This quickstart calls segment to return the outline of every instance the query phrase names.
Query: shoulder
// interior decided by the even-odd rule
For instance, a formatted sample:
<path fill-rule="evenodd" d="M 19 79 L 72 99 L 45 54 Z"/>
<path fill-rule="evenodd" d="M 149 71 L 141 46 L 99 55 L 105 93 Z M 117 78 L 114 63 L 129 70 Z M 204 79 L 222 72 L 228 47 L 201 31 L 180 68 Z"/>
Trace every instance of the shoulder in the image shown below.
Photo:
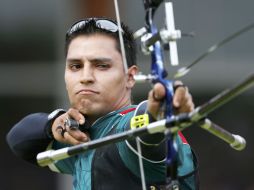
<path fill-rule="evenodd" d="M 132 105 L 132 106 L 127 107 L 120 110 L 117 115 L 118 115 L 119 120 L 118 124 L 116 128 L 116 132 L 121 132 L 129 129 L 129 124 L 131 119 L 135 113 L 137 105 L 136 107 L 136 105 Z"/>

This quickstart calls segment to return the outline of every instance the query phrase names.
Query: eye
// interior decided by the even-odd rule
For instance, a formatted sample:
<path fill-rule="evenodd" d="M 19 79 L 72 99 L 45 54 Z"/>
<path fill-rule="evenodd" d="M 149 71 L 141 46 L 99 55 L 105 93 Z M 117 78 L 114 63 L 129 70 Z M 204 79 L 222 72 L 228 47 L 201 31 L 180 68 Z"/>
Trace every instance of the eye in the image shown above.
<path fill-rule="evenodd" d="M 109 64 L 105 63 L 97 63 L 96 66 L 97 68 L 102 69 L 107 69 L 111 66 Z"/>
<path fill-rule="evenodd" d="M 111 63 L 107 60 L 101 59 L 96 59 L 92 61 L 96 68 L 101 70 L 105 70 L 111 67 Z"/>
<path fill-rule="evenodd" d="M 78 71 L 79 70 L 83 67 L 82 64 L 77 63 L 73 63 L 69 65 L 70 70 L 74 71 Z"/>

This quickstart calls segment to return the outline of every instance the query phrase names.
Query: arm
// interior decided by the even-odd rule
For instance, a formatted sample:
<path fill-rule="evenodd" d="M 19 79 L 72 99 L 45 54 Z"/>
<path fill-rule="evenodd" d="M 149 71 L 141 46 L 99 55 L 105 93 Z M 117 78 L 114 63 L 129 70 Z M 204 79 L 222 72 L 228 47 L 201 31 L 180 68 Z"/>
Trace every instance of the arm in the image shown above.
<path fill-rule="evenodd" d="M 54 140 L 58 141 L 59 143 L 68 144 L 78 144 L 82 142 L 82 138 L 87 137 L 86 135 L 80 131 L 70 131 L 69 135 L 65 138 L 62 137 L 61 132 L 57 131 L 57 126 L 64 126 L 64 119 L 70 116 L 76 119 L 80 118 L 84 119 L 81 114 L 77 114 L 75 110 L 69 109 L 67 112 L 61 109 L 53 111 L 50 115 L 54 114 L 50 120 L 48 119 L 49 115 L 45 113 L 37 113 L 28 115 L 19 122 L 11 129 L 7 135 L 7 142 L 9 146 L 15 155 L 31 163 L 36 164 L 36 155 L 41 152 L 46 150 L 51 141 Z M 81 141 L 74 141 L 72 135 L 78 139 L 81 139 Z M 89 140 L 87 138 L 83 141 Z"/>
<path fill-rule="evenodd" d="M 88 135 L 78 130 L 74 131 L 69 130 L 68 128 L 69 134 L 64 134 L 64 138 L 61 134 L 57 129 L 58 126 L 64 126 L 64 120 L 69 117 L 72 117 L 78 120 L 83 119 L 84 121 L 84 117 L 79 113 L 78 114 L 76 110 L 70 109 L 67 112 L 61 109 L 53 111 L 49 116 L 47 113 L 36 113 L 28 115 L 19 122 L 11 129 L 7 135 L 6 139 L 8 144 L 10 148 L 14 154 L 22 159 L 32 163 L 37 164 L 36 158 L 37 154 L 46 150 L 50 143 L 54 140 L 54 148 L 62 148 L 62 146 L 67 146 L 67 144 L 77 144 L 88 141 L 89 139 Z M 50 119 L 47 117 L 52 116 Z"/>
<path fill-rule="evenodd" d="M 17 156 L 25 160 L 34 164 L 36 164 L 36 155 L 40 152 L 46 150 L 47 147 L 52 140 L 47 133 L 46 129 L 49 127 L 48 114 L 44 113 L 37 113 L 26 116 L 25 118 L 24 118 L 19 122 L 11 129 L 7 135 L 7 142 L 9 146 L 16 156 Z"/>
<path fill-rule="evenodd" d="M 166 151 L 167 142 L 163 133 L 158 133 L 151 135 L 147 135 L 140 137 L 140 143 L 142 151 L 142 155 L 146 178 L 149 181 L 157 182 L 165 179 L 166 171 L 165 165 Z M 159 113 L 161 104 L 163 100 L 165 95 L 165 90 L 162 84 L 156 84 L 150 92 L 148 96 L 148 101 L 140 104 L 137 108 L 137 113 L 134 115 L 138 115 L 148 113 L 149 117 L 150 123 L 156 120 L 157 116 Z M 119 143 L 118 148 L 120 155 L 122 159 L 125 164 L 135 175 L 140 176 L 139 164 L 138 159 L 138 153 L 136 145 L 136 140 L 132 140 L 125 143 Z M 194 107 L 191 96 L 189 93 L 187 88 L 182 86 L 175 89 L 175 95 L 173 99 L 174 111 L 182 113 L 192 111 Z M 184 158 L 190 158 L 190 164 L 189 162 L 188 164 L 189 159 L 185 159 L 184 163 L 182 163 L 183 168 L 184 172 L 179 173 L 180 175 L 190 171 L 192 172 L 191 151 L 189 145 L 184 146 L 180 140 L 178 135 L 177 137 L 179 144 L 179 151 Z M 125 123 L 128 131 L 129 122 Z M 191 170 L 185 170 L 187 166 Z M 181 166 L 178 170 L 182 171 Z M 181 83 L 177 83 L 177 85 L 182 85 Z M 190 167 L 188 165 L 189 163 Z"/>
<path fill-rule="evenodd" d="M 37 159 L 36 161 L 37 154 L 46 150 L 52 141 L 52 147 L 56 149 L 61 148 L 68 146 L 68 145 L 61 142 L 56 141 L 52 134 L 52 124 L 57 118 L 62 117 L 58 115 L 65 115 L 64 111 L 56 112 L 56 115 L 50 121 L 48 118 L 49 115 L 45 113 L 37 113 L 28 115 L 19 122 L 11 129 L 7 135 L 7 142 L 9 146 L 15 155 L 22 159 L 31 163 L 37 165 Z M 57 166 L 50 167 L 51 170 L 63 173 L 70 174 L 73 172 L 73 167 L 75 159 L 74 158 L 70 158 L 65 160 L 58 162 Z M 52 112 L 53 113 L 56 111 Z"/>
<path fill-rule="evenodd" d="M 158 161 L 159 160 L 163 160 L 165 157 L 165 145 L 166 147 L 165 137 L 163 133 L 157 133 L 159 134 L 148 135 L 141 137 L 140 139 L 142 150 L 143 157 Z M 148 101 L 140 104 L 137 108 L 136 115 L 141 115 L 148 112 L 149 118 L 149 123 L 154 122 L 159 114 L 161 105 L 165 95 L 165 91 L 164 86 L 158 83 L 154 87 L 149 93 L 148 97 Z M 173 103 L 174 111 L 176 114 L 180 113 L 189 112 L 193 110 L 194 106 L 191 95 L 189 93 L 187 88 L 183 86 L 180 81 L 176 81 L 174 85 L 179 87 L 175 89 L 175 94 L 173 98 Z M 129 141 L 132 147 L 136 149 L 136 141 Z"/>
<path fill-rule="evenodd" d="M 165 137 L 163 133 L 157 133 L 159 134 L 147 135 L 140 137 L 140 144 L 142 148 L 142 155 L 146 178 L 149 181 L 160 181 L 165 179 L 165 175 L 166 142 Z M 150 123 L 156 120 L 157 116 L 159 113 L 160 107 L 165 95 L 165 91 L 164 87 L 160 84 L 156 84 L 153 89 L 149 92 L 148 100 L 143 106 L 139 106 L 138 110 L 136 115 L 143 114 L 146 112 L 149 113 L 149 117 Z M 192 158 L 192 153 L 190 148 L 188 144 L 182 140 L 178 134 L 175 140 L 177 140 L 179 155 L 178 159 L 179 163 L 178 168 L 178 176 L 185 176 L 193 172 L 194 168 Z M 119 151 L 122 159 L 126 166 L 135 174 L 139 177 L 139 167 L 137 155 L 138 155 L 136 144 L 135 140 L 126 142 L 127 146 L 119 145 Z M 189 93 L 187 88 L 183 87 L 181 83 L 175 84 L 181 86 L 175 89 L 175 94 L 173 99 L 173 103 L 175 114 L 180 113 L 189 112 L 194 109 L 194 105 L 192 101 L 191 95 Z M 185 178 L 181 180 L 185 180 Z"/>

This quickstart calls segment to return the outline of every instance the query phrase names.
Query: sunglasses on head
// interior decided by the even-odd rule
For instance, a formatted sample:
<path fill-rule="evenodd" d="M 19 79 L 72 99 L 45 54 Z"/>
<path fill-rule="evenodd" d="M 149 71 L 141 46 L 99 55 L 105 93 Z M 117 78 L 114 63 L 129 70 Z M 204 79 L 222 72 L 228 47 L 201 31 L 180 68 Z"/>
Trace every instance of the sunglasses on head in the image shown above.
<path fill-rule="evenodd" d="M 98 28 L 111 32 L 116 33 L 114 32 L 118 32 L 119 28 L 116 22 L 113 21 L 109 19 L 101 18 L 89 18 L 87 19 L 81 20 L 73 24 L 67 32 L 67 35 L 70 35 L 75 32 L 79 30 L 85 26 L 85 25 L 93 20 Z M 122 28 L 121 31 L 123 32 Z"/>

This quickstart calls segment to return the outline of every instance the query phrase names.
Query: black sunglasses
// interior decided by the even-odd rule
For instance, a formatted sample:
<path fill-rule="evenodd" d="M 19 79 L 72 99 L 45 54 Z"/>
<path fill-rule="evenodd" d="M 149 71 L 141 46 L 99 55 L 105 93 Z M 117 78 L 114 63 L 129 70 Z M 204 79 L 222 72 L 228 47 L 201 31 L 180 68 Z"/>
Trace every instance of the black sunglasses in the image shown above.
<path fill-rule="evenodd" d="M 88 18 L 79 21 L 73 24 L 67 32 L 67 35 L 70 35 L 75 32 L 79 30 L 85 26 L 88 23 L 92 21 L 94 21 L 97 27 L 104 30 L 115 33 L 116 32 L 118 32 L 119 28 L 117 24 L 117 23 L 112 20 L 104 18 Z M 123 32 L 122 28 L 121 31 L 122 32 Z"/>

